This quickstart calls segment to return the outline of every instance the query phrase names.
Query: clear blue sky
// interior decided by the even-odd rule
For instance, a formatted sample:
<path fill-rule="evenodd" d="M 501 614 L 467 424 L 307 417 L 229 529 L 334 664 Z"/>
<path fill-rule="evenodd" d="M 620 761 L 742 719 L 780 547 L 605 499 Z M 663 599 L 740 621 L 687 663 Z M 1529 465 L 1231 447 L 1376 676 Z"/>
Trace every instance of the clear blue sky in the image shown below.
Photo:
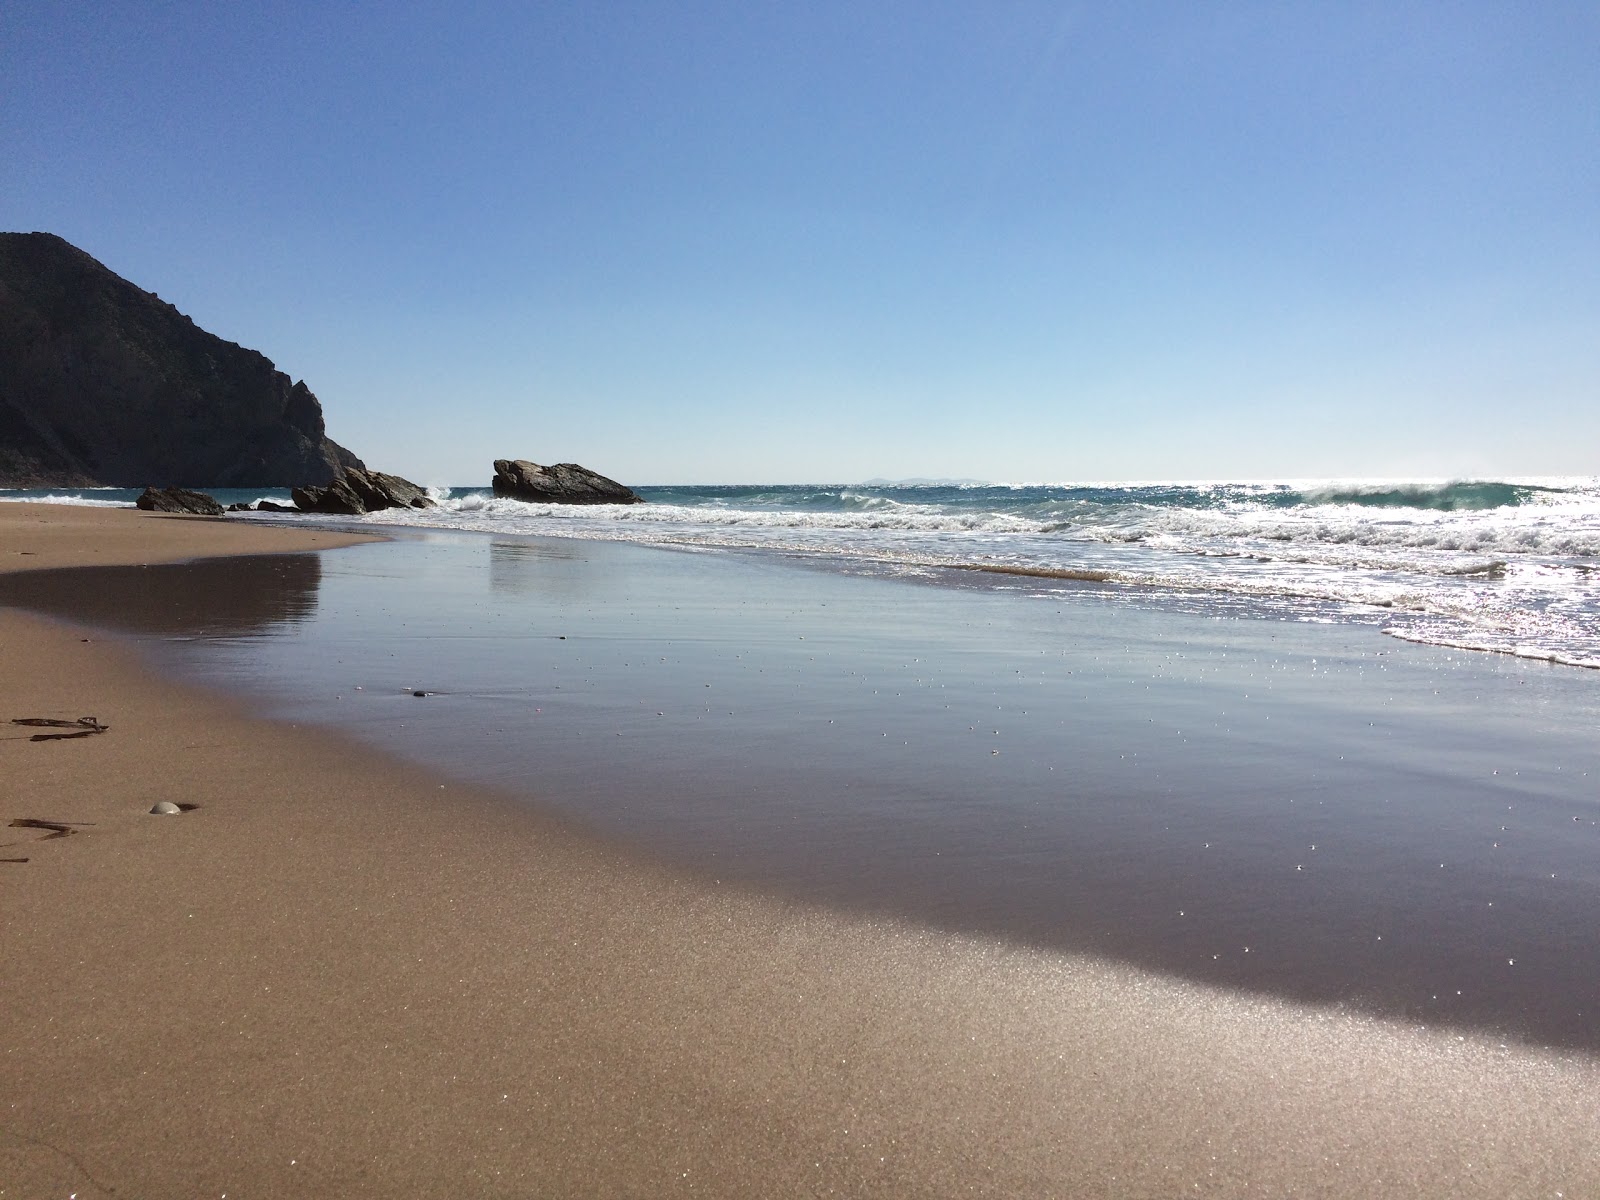
<path fill-rule="evenodd" d="M 940 3 L 90 4 L 13 0 L 0 8 L 0 229 L 55 231 L 215 332 L 262 351 L 321 396 L 332 434 L 375 465 L 428 482 L 485 482 L 496 456 L 579 461 L 631 482 L 835 481 L 920 475 L 1026 480 L 1600 473 L 1600 7 L 1590 3 Z"/>

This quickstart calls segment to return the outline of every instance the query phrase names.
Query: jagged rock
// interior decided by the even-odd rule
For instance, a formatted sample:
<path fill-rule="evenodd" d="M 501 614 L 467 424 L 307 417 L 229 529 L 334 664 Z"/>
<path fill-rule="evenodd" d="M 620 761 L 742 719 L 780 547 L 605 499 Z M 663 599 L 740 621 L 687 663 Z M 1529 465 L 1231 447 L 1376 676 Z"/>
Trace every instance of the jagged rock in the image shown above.
<path fill-rule="evenodd" d="M 255 502 L 231 503 L 227 506 L 227 511 L 261 511 L 294 513 L 300 511 L 292 505 L 285 505 L 269 499 L 262 499 Z"/>
<path fill-rule="evenodd" d="M 399 476 L 355 467 L 325 487 L 301 487 L 293 489 L 292 495 L 299 511 L 348 515 L 355 515 L 399 507 L 423 508 L 432 507 L 435 503 L 422 488 Z"/>
<path fill-rule="evenodd" d="M 167 513 L 180 513 L 209 516 L 222 516 L 226 509 L 212 497 L 204 493 L 181 488 L 171 487 L 163 489 L 147 486 L 145 490 L 135 501 L 136 507 L 142 510 Z"/>
<path fill-rule="evenodd" d="M 435 503 L 421 487 L 399 476 L 365 469 L 353 469 L 345 472 L 343 478 L 362 499 L 369 511 L 377 511 L 387 508 L 400 507 L 423 508 L 433 507 Z"/>
<path fill-rule="evenodd" d="M 263 355 L 208 333 L 159 297 L 142 290 L 56 235 L 45 233 L 0 233 L 0 487 L 139 486 L 154 478 L 207 487 L 269 487 L 327 483 L 360 459 L 327 438 L 320 403 L 303 382 L 294 382 Z"/>
<path fill-rule="evenodd" d="M 336 479 L 325 487 L 311 486 L 292 488 L 292 496 L 298 510 L 304 512 L 344 515 L 360 515 L 368 511 L 360 495 L 343 479 Z"/>
<path fill-rule="evenodd" d="M 624 485 L 577 464 L 565 463 L 544 466 L 525 460 L 495 460 L 494 495 L 533 502 L 575 504 L 629 504 L 642 502 L 642 497 Z"/>

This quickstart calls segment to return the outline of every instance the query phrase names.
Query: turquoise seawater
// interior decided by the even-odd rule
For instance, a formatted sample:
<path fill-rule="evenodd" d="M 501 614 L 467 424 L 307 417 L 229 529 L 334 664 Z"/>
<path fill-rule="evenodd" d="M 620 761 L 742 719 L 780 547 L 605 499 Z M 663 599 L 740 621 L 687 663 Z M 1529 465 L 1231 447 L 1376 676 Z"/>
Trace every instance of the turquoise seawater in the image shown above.
<path fill-rule="evenodd" d="M 1050 598 L 1097 585 L 1125 602 L 1191 611 L 1370 624 L 1400 639 L 1596 667 L 1600 658 L 1600 478 L 1452 481 L 1141 483 L 1062 485 L 934 484 L 639 486 L 643 505 L 583 507 L 531 504 L 494 497 L 487 485 L 438 488 L 434 510 L 376 513 L 349 523 L 779 552 L 837 571 L 904 575 L 964 586 L 993 586 Z M 134 491 L 0 493 L 0 498 L 50 498 L 97 504 L 131 504 Z M 286 489 L 217 491 L 223 503 L 289 498 Z M 244 520 L 308 520 L 264 514 Z"/>

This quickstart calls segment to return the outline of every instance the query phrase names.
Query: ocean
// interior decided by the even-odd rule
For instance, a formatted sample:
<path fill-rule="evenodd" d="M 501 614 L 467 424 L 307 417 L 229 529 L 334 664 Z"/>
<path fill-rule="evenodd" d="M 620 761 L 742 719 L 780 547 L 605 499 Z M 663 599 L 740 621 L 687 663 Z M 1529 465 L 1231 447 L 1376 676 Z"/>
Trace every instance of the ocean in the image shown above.
<path fill-rule="evenodd" d="M 348 523 L 777 552 L 842 572 L 905 576 L 1011 589 L 1046 598 L 1080 594 L 1088 587 L 1125 604 L 1183 611 L 1376 626 L 1390 636 L 1433 645 L 1502 653 L 1576 666 L 1600 668 L 1600 477 L 1453 481 L 1292 481 L 1232 483 L 743 485 L 639 487 L 644 505 L 579 508 L 496 499 L 485 485 L 434 489 L 438 509 L 374 514 Z M 128 504 L 135 491 L 101 490 L 0 492 L 0 498 L 48 498 L 83 503 Z M 215 492 L 224 503 L 289 498 L 284 489 Z M 263 514 L 250 520 L 295 520 Z"/>
<path fill-rule="evenodd" d="M 268 719 L 333 727 L 386 753 L 504 793 L 715 882 L 1069 956 L 1089 955 L 1209 986 L 1600 1054 L 1600 686 L 1597 604 L 1589 563 L 1600 538 L 1596 480 L 1316 487 L 1281 484 L 1006 488 L 926 485 L 641 489 L 649 503 L 624 509 L 562 509 L 496 500 L 479 487 L 440 492 L 441 507 L 341 523 L 384 528 L 390 540 L 325 553 L 0 576 L 0 600 L 133 635 L 167 670 L 245 698 Z M 91 493 L 78 502 L 127 503 L 132 494 Z"/>

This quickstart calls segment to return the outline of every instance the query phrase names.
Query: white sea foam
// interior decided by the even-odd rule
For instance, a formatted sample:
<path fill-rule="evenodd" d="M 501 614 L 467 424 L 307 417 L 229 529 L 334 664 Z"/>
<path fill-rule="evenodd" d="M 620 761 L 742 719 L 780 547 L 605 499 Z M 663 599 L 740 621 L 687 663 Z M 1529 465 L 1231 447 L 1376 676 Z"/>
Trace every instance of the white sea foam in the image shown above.
<path fill-rule="evenodd" d="M 94 491 L 119 492 L 125 489 L 82 489 L 74 492 L 22 491 L 0 491 L 0 502 L 38 502 L 64 505 L 98 507 L 130 507 L 130 500 L 116 499 L 93 496 Z"/>
<path fill-rule="evenodd" d="M 797 554 L 844 569 L 928 573 L 954 568 L 995 571 L 997 580 L 1030 577 L 1036 590 L 1081 587 L 1092 580 L 1138 604 L 1152 601 L 1244 614 L 1378 621 L 1397 637 L 1600 665 L 1600 479 L 1515 479 L 1489 482 L 1349 480 L 1072 485 L 850 485 L 645 488 L 646 504 L 587 506 L 532 504 L 496 497 L 486 489 L 429 489 L 438 507 L 373 514 L 360 521 L 516 536 L 570 537 Z M 26 493 L 26 498 L 104 505 L 129 501 L 82 493 Z"/>
<path fill-rule="evenodd" d="M 1034 588 L 1082 587 L 1089 579 L 1132 596 L 1180 598 L 1184 605 L 1325 619 L 1330 606 L 1357 620 L 1382 621 L 1395 636 L 1589 664 L 1600 661 L 1600 585 L 1587 560 L 1600 558 L 1600 488 L 1594 480 L 1493 483 L 1334 481 L 1308 486 L 1283 484 L 1125 485 L 1070 489 L 1019 486 L 649 489 L 648 504 L 586 507 L 528 504 L 477 492 L 449 496 L 437 509 L 399 515 L 406 524 L 518 535 L 575 537 L 802 554 L 843 567 L 919 573 L 953 568 L 987 570 L 1004 578 L 1031 577 Z"/>

